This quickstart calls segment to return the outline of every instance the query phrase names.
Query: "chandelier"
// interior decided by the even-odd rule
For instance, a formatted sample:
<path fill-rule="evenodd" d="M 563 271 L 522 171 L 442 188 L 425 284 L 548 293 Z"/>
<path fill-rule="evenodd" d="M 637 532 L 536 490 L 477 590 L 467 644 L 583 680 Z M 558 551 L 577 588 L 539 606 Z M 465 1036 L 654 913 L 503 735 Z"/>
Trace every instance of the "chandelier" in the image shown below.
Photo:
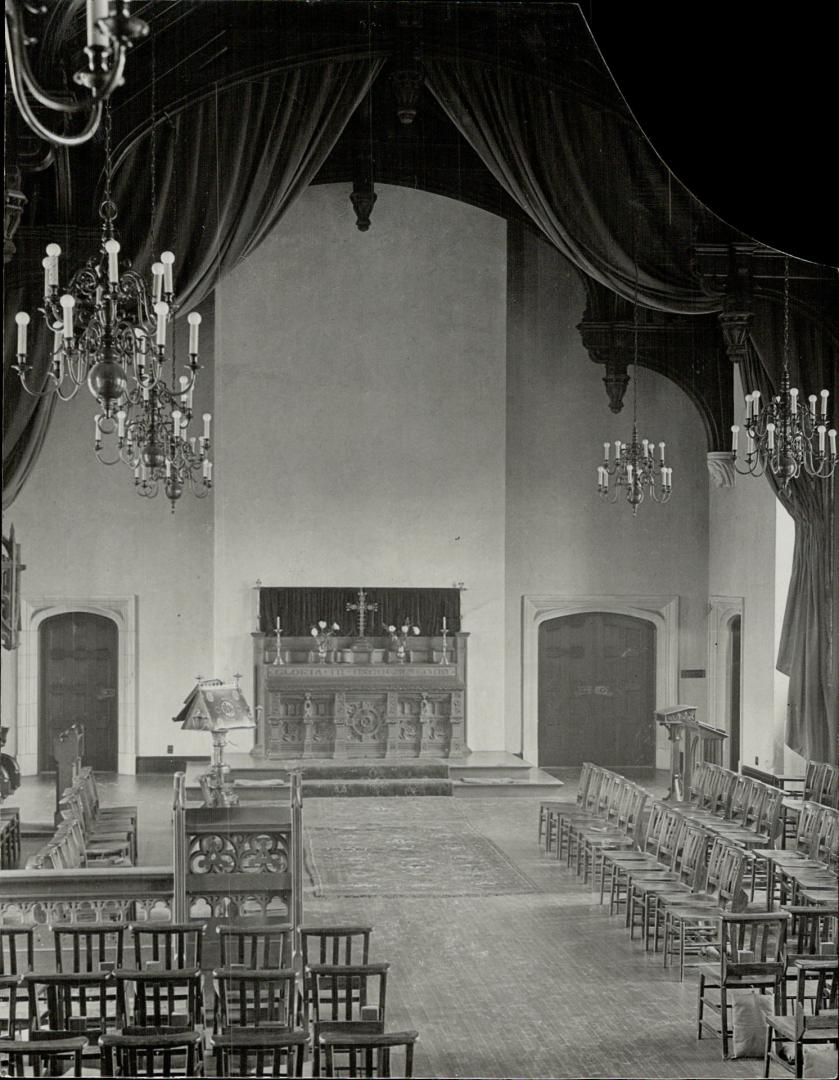
<path fill-rule="evenodd" d="M 111 198 L 110 115 L 105 116 L 106 149 L 105 197 L 99 209 L 103 233 L 99 250 L 76 272 L 62 291 L 59 282 L 59 244 L 48 244 L 44 260 L 44 303 L 40 310 L 52 335 L 51 360 L 41 387 L 31 385 L 32 366 L 27 356 L 28 313 L 17 312 L 17 372 L 25 391 L 32 396 L 56 395 L 62 402 L 72 400 L 85 382 L 101 409 L 94 418 L 94 451 L 99 461 L 110 466 L 122 461 L 132 469 L 136 493 L 154 498 L 162 487 L 173 508 L 187 486 L 199 499 L 207 496 L 212 486 L 212 463 L 209 457 L 211 413 L 203 413 L 203 431 L 198 437 L 189 433 L 199 363 L 198 354 L 199 313 L 189 313 L 188 362 L 178 377 L 175 348 L 167 346 L 167 333 L 176 309 L 173 278 L 174 253 L 166 250 L 152 267 L 151 298 L 141 275 L 119 257 L 121 248 L 115 234 L 116 207 Z M 167 383 L 166 368 L 171 362 L 171 375 Z"/>
<path fill-rule="evenodd" d="M 665 464 L 665 443 L 645 438 L 639 440 L 637 418 L 638 327 L 637 269 L 636 263 L 636 285 L 633 312 L 633 420 L 631 440 L 628 444 L 617 439 L 614 443 L 614 458 L 610 457 L 612 445 L 609 441 L 603 443 L 604 452 L 603 461 L 597 470 L 597 488 L 602 499 L 615 503 L 622 495 L 632 507 L 634 517 L 637 513 L 637 507 L 648 497 L 657 503 L 666 503 L 670 498 L 672 490 L 672 468 Z M 614 478 L 614 484 L 610 486 L 610 478 Z"/>
<path fill-rule="evenodd" d="M 732 425 L 732 454 L 736 471 L 742 475 L 762 475 L 769 470 L 775 476 L 782 490 L 786 491 L 791 481 L 801 475 L 802 471 L 815 478 L 826 479 L 833 475 L 837 462 L 836 430 L 829 425 L 828 400 L 830 391 L 822 389 L 819 396 L 812 394 L 803 402 L 798 388 L 792 387 L 789 369 L 789 258 L 784 256 L 784 285 L 783 366 L 779 393 L 762 404 L 760 391 L 755 389 L 745 395 L 745 414 L 746 454 L 742 464 L 738 463 L 740 426 Z"/>
<path fill-rule="evenodd" d="M 87 45 L 84 50 L 88 59 L 88 67 L 75 72 L 74 81 L 89 91 L 89 99 L 70 100 L 53 97 L 39 84 L 32 70 L 28 48 L 38 40 L 28 34 L 23 23 L 23 10 L 42 15 L 47 10 L 43 5 L 19 0 L 5 0 L 5 42 L 8 73 L 15 101 L 25 121 L 38 136 L 49 142 L 67 146 L 77 146 L 91 139 L 100 126 L 104 105 L 115 89 L 122 85 L 127 51 L 136 41 L 148 34 L 148 25 L 141 19 L 128 15 L 128 0 L 86 0 Z M 68 116 L 87 114 L 83 128 L 74 135 L 50 130 L 35 114 L 34 104 Z"/>

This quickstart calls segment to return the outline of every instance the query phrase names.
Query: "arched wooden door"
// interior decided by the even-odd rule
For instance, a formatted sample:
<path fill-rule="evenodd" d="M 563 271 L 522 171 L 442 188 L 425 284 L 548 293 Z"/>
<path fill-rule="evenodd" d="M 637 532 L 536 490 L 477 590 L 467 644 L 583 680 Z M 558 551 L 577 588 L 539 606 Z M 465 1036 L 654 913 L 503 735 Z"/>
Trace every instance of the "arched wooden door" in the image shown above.
<path fill-rule="evenodd" d="M 52 743 L 54 734 L 76 723 L 83 725 L 85 732 L 85 763 L 98 771 L 109 772 L 117 770 L 118 737 L 118 633 L 116 624 L 106 617 L 86 612 L 71 612 L 46 618 L 40 625 L 39 759 L 39 771 L 53 771 Z"/>
<path fill-rule="evenodd" d="M 612 768 L 655 768 L 655 627 L 649 621 L 618 614 L 594 612 L 559 617 L 542 623 L 539 628 L 539 661 L 538 716 L 539 766 L 546 767 L 572 767 L 587 760 Z"/>

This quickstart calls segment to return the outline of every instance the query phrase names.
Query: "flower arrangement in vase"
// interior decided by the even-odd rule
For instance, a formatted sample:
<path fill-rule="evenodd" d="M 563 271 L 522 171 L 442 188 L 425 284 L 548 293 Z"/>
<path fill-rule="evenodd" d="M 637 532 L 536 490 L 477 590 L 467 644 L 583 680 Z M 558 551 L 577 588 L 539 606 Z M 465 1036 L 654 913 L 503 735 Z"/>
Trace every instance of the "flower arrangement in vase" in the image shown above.
<path fill-rule="evenodd" d="M 407 656 L 407 647 L 410 635 L 419 636 L 421 632 L 418 626 L 410 624 L 406 618 L 398 629 L 395 625 L 387 625 L 386 627 L 391 639 L 391 644 L 395 649 L 397 660 L 401 663 L 405 663 Z"/>
<path fill-rule="evenodd" d="M 335 633 L 341 629 L 338 624 L 334 623 L 330 626 L 325 620 L 319 620 L 317 625 L 312 627 L 310 631 L 311 636 L 315 639 L 319 662 L 324 663 L 330 650 L 330 643 Z"/>

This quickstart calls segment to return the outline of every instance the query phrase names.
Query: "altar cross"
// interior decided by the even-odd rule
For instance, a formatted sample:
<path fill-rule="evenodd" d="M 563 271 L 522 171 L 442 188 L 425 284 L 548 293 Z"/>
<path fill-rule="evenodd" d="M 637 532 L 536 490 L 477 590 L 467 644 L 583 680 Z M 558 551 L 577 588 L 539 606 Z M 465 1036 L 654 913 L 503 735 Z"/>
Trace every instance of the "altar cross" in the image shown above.
<path fill-rule="evenodd" d="M 346 608 L 347 612 L 358 612 L 358 636 L 363 639 L 365 637 L 366 619 L 367 612 L 376 612 L 378 609 L 378 603 L 369 604 L 366 600 L 366 594 L 364 590 L 360 589 L 358 595 L 358 603 L 347 603 Z"/>

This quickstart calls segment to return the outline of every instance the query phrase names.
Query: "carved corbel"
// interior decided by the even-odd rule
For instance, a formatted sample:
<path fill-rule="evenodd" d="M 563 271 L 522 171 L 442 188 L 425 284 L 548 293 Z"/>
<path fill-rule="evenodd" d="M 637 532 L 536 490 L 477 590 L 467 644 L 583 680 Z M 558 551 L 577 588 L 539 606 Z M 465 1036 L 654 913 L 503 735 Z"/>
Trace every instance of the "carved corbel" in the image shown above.
<path fill-rule="evenodd" d="M 377 198 L 372 182 L 367 181 L 355 182 L 350 198 L 357 218 L 356 223 L 358 230 L 363 232 L 369 230 L 371 223 L 370 217 Z"/>
<path fill-rule="evenodd" d="M 615 415 L 622 410 L 624 397 L 629 383 L 629 379 L 626 362 L 615 360 L 607 360 L 605 365 L 606 373 L 603 380 L 609 399 L 609 408 Z"/>
<path fill-rule="evenodd" d="M 731 451 L 716 451 L 707 453 L 706 462 L 710 477 L 715 486 L 722 488 L 729 488 L 734 486 L 735 478 L 734 455 Z"/>
<path fill-rule="evenodd" d="M 416 117 L 420 95 L 424 82 L 424 72 L 418 57 L 414 56 L 392 73 L 391 80 L 397 103 L 397 115 L 401 125 L 410 125 Z"/>
<path fill-rule="evenodd" d="M 727 355 L 733 363 L 738 363 L 745 358 L 753 315 L 750 311 L 724 309 L 718 317 L 725 345 Z"/>

